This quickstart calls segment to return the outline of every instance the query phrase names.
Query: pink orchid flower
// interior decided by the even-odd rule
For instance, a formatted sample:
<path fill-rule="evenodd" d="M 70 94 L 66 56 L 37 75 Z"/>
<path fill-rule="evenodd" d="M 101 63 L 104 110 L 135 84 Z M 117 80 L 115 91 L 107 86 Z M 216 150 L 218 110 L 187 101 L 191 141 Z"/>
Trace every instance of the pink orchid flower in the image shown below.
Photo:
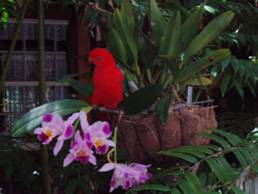
<path fill-rule="evenodd" d="M 107 139 L 113 134 L 110 128 L 111 128 L 108 122 L 104 121 L 98 121 L 89 126 L 89 124 L 87 120 L 87 116 L 84 112 L 80 112 L 80 119 L 82 130 L 83 130 L 85 135 L 85 139 L 87 144 L 89 148 L 95 147 L 96 153 L 102 155 L 100 154 L 105 154 L 108 152 L 108 148 L 111 147 L 115 147 L 115 143 L 112 141 Z"/>
<path fill-rule="evenodd" d="M 96 159 L 94 155 L 93 156 L 93 151 L 88 147 L 85 141 L 86 140 L 81 137 L 80 131 L 77 131 L 75 134 L 74 140 L 69 151 L 69 153 L 64 160 L 63 166 L 65 167 L 72 163 L 75 159 L 75 161 L 78 161 L 83 164 L 89 163 L 87 162 L 94 164 L 92 165 L 96 165 Z"/>
<path fill-rule="evenodd" d="M 54 138 L 62 133 L 63 121 L 63 120 L 60 115 L 55 115 L 51 113 L 48 113 L 44 115 L 42 119 L 42 127 L 36 128 L 34 131 L 34 132 L 37 136 L 38 140 L 42 142 L 45 145 L 50 143 L 53 139 Z"/>
<path fill-rule="evenodd" d="M 65 140 L 67 140 L 73 137 L 74 133 L 74 129 L 73 124 L 77 119 L 79 117 L 79 113 L 74 113 L 66 120 L 68 121 L 64 121 L 61 126 L 62 127 L 61 130 L 62 131 L 57 140 L 57 142 L 54 148 L 53 153 L 55 156 L 59 153 L 63 146 Z"/>
<path fill-rule="evenodd" d="M 55 156 L 58 154 L 63 146 L 65 140 L 72 138 L 72 137 L 74 133 L 74 129 L 72 125 L 77 118 L 79 117 L 79 113 L 75 113 L 66 120 L 68 121 L 64 121 L 60 115 L 49 113 L 48 113 L 43 116 L 42 123 L 42 127 L 34 129 L 34 133 L 37 134 L 37 138 L 45 145 L 50 143 L 55 137 L 58 137 L 57 142 L 54 148 L 53 152 Z"/>
<path fill-rule="evenodd" d="M 107 163 L 98 171 L 103 172 L 109 171 L 114 169 L 114 172 L 111 180 L 110 187 L 110 192 L 111 192 L 115 189 L 120 186 L 122 186 L 122 188 L 126 190 L 130 188 L 144 183 L 151 178 L 151 174 L 149 173 L 147 168 L 151 166 L 150 165 L 146 165 L 135 163 L 129 164 L 131 165 L 119 164 L 111 163 Z"/>

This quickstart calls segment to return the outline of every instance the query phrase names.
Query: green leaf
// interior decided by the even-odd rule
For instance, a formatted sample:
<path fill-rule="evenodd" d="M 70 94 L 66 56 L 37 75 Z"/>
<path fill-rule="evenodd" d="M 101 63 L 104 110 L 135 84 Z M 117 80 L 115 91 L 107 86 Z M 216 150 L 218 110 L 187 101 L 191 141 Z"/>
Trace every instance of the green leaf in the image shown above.
<path fill-rule="evenodd" d="M 123 0 L 122 4 L 121 5 L 121 16 L 124 18 L 122 18 L 128 28 L 126 29 L 130 30 L 131 35 L 132 34 L 134 30 L 135 26 L 135 23 L 134 18 L 135 20 L 134 14 L 133 7 L 130 1 L 131 0 Z"/>
<path fill-rule="evenodd" d="M 127 52 L 123 42 L 122 39 L 118 33 L 115 28 L 113 28 L 110 30 L 109 37 L 109 46 L 111 47 L 111 51 L 113 51 L 112 53 L 116 54 L 116 56 L 122 63 L 127 64 L 128 59 L 127 56 Z"/>
<path fill-rule="evenodd" d="M 215 149 L 217 152 L 217 146 L 209 145 L 201 145 L 197 146 L 184 146 L 177 148 L 172 149 L 160 152 L 163 154 L 171 156 L 180 157 L 180 158 L 184 157 L 185 157 L 185 155 L 196 158 L 200 158 L 200 159 L 206 156 L 207 155 L 213 154 Z M 193 161 L 195 161 L 195 159 L 192 160 L 192 158 L 187 158 L 185 159 L 192 162 Z"/>
<path fill-rule="evenodd" d="M 196 86 L 208 86 L 212 84 L 212 80 L 211 79 L 204 76 L 200 76 L 202 77 L 192 79 L 187 81 L 185 84 L 187 85 Z"/>
<path fill-rule="evenodd" d="M 167 96 L 163 98 L 158 101 L 156 105 L 156 112 L 158 113 L 159 119 L 161 123 L 165 123 L 167 120 L 169 114 L 169 110 L 172 99 L 172 96 Z"/>
<path fill-rule="evenodd" d="M 238 93 L 241 97 L 242 98 L 244 98 L 244 91 L 241 85 L 239 80 L 234 79 L 232 84 L 233 84 L 236 89 Z"/>
<path fill-rule="evenodd" d="M 183 179 L 179 185 L 179 187 L 183 192 L 183 194 L 193 193 L 192 192 L 192 191 L 190 187 L 186 181 L 184 180 Z"/>
<path fill-rule="evenodd" d="M 166 186 L 159 184 L 144 184 L 146 185 L 139 186 L 131 189 L 130 191 L 141 191 L 146 190 L 155 191 L 166 192 L 170 191 L 170 188 Z"/>
<path fill-rule="evenodd" d="M 208 164 L 211 169 L 215 174 L 220 181 L 224 183 L 226 183 L 232 181 L 236 178 L 236 174 L 235 172 L 228 163 L 225 159 L 226 158 L 220 157 L 209 159 L 206 160 Z"/>
<path fill-rule="evenodd" d="M 221 93 L 223 97 L 224 97 L 226 93 L 228 90 L 229 89 L 231 89 L 227 86 L 229 86 L 231 79 L 232 81 L 232 76 L 228 74 L 225 74 L 222 79 L 222 81 L 220 87 Z"/>
<path fill-rule="evenodd" d="M 128 47 L 129 51 L 133 59 L 133 64 L 136 64 L 138 60 L 138 48 L 136 42 L 134 38 L 133 29 L 130 29 L 131 26 L 128 26 L 127 23 L 129 21 L 125 21 L 125 18 L 127 17 L 123 17 L 123 14 L 125 13 L 122 13 L 118 10 L 116 10 L 113 15 L 113 19 L 115 26 L 114 26 L 117 31 L 118 34 L 119 32 L 121 39 L 122 37 L 123 43 L 125 43 Z"/>
<path fill-rule="evenodd" d="M 207 54 L 207 55 L 195 62 L 191 64 L 183 66 L 177 77 L 177 82 L 185 82 L 192 78 L 196 76 L 196 74 L 200 74 L 202 70 L 203 70 L 212 65 L 224 59 L 230 55 L 230 51 L 227 49 L 217 49 L 219 50 L 212 51 Z"/>
<path fill-rule="evenodd" d="M 233 145 L 237 145 L 243 141 L 240 137 L 232 133 L 226 132 L 225 131 L 213 128 L 209 129 L 215 133 L 219 134 L 225 137 L 228 141 L 229 142 Z"/>
<path fill-rule="evenodd" d="M 178 52 L 177 46 L 179 39 L 179 38 L 181 31 L 181 15 L 179 11 L 177 11 L 176 15 L 170 19 L 165 30 L 165 33 L 163 38 L 162 39 L 160 47 L 160 52 L 158 52 L 162 55 L 166 55 L 169 58 L 174 58 Z"/>
<path fill-rule="evenodd" d="M 92 95 L 93 93 L 94 87 L 93 89 L 93 84 L 91 83 L 82 83 L 78 80 L 73 79 L 69 79 L 68 82 L 69 85 L 80 94 L 86 97 L 88 97 Z"/>
<path fill-rule="evenodd" d="M 48 112 L 50 112 L 56 114 L 60 114 L 61 116 L 65 116 L 80 110 L 86 107 L 90 107 L 87 103 L 77 100 L 66 99 L 64 100 L 60 100 L 44 104 L 33 109 L 27 113 L 20 119 L 16 122 L 14 126 L 12 127 L 11 132 L 13 136 L 18 137 L 30 132 L 38 126 L 39 126 L 42 120 L 43 115 Z"/>
<path fill-rule="evenodd" d="M 171 194 L 181 194 L 180 190 L 176 188 L 174 188 L 171 190 Z"/>
<path fill-rule="evenodd" d="M 227 173 L 222 170 L 221 166 L 216 163 L 215 159 L 208 159 L 206 160 L 209 166 L 214 173 L 220 181 L 225 182 L 227 182 L 227 179 L 224 177 L 226 177 L 225 174 Z"/>
<path fill-rule="evenodd" d="M 214 19 L 194 38 L 185 52 L 184 57 L 184 61 L 187 61 L 194 55 L 217 37 L 227 26 L 230 23 L 234 16 L 234 14 L 232 11 L 228 11 L 224 13 L 223 13 Z"/>
<path fill-rule="evenodd" d="M 192 173 L 186 173 L 184 176 L 185 179 L 192 191 L 191 193 L 196 194 L 201 194 L 203 193 L 201 184 L 197 176 Z"/>
<path fill-rule="evenodd" d="M 74 194 L 78 185 L 78 180 L 74 179 L 70 181 L 69 181 L 66 187 L 65 188 L 65 194 Z"/>
<path fill-rule="evenodd" d="M 175 152 L 174 153 L 173 148 L 172 150 L 162 151 L 158 153 L 168 156 L 182 159 L 191 163 L 194 163 L 198 161 L 196 158 L 197 157 L 192 156 L 188 154 Z"/>
<path fill-rule="evenodd" d="M 204 5 L 203 5 L 199 7 L 187 18 L 187 20 L 183 23 L 182 28 L 180 42 L 182 49 L 182 50 L 186 48 L 188 46 L 195 36 L 200 29 L 200 21 L 204 11 Z"/>
<path fill-rule="evenodd" d="M 234 186 L 233 185 L 232 189 L 234 193 L 235 194 L 244 194 L 246 193 L 239 188 L 240 187 Z"/>
<path fill-rule="evenodd" d="M 180 182 L 179 186 L 181 190 L 182 190 L 184 194 L 190 194 L 188 193 L 197 194 L 202 194 L 204 193 L 200 190 L 196 189 L 194 185 L 191 183 L 190 183 L 185 179 L 184 179 Z"/>
<path fill-rule="evenodd" d="M 246 166 L 254 160 L 255 160 L 255 155 L 250 153 L 251 150 L 239 149 L 232 152 L 234 153 L 234 154 L 239 161 L 241 165 L 245 167 Z M 214 129 L 210 129 L 215 133 L 219 134 L 224 137 L 225 137 L 228 142 L 233 146 L 236 146 L 241 144 L 245 140 L 243 140 L 239 137 L 237 135 L 227 132 L 226 132 L 222 130 Z"/>
<path fill-rule="evenodd" d="M 215 134 L 210 133 L 212 134 L 206 133 L 202 133 L 201 135 L 212 140 L 220 145 L 224 148 L 226 148 L 226 149 L 231 147 L 231 145 L 224 139 Z"/>
<path fill-rule="evenodd" d="M 126 114 L 135 114 L 147 109 L 153 104 L 154 104 L 157 99 L 160 95 L 162 91 L 162 86 L 158 85 L 150 85 L 143 88 L 141 88 L 124 99 L 121 105 Z"/>
<path fill-rule="evenodd" d="M 165 23 L 165 21 L 163 15 L 161 11 L 157 5 L 157 4 L 156 0 L 152 0 L 150 1 L 151 17 L 151 26 L 153 30 L 155 39 L 156 39 L 156 43 L 159 44 L 160 42 L 160 40 L 163 34 L 163 30 Z"/>

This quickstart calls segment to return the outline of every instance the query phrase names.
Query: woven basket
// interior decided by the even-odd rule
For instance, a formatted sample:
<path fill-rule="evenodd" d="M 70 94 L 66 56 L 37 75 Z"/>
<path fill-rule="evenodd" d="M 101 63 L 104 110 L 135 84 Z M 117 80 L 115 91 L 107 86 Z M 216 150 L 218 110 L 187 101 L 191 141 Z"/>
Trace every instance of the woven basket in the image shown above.
<path fill-rule="evenodd" d="M 216 128 L 217 124 L 216 117 L 213 106 L 209 107 L 199 107 L 201 106 L 183 106 L 179 108 L 171 107 L 168 119 L 165 124 L 161 124 L 158 119 L 157 115 L 155 113 L 149 114 L 140 114 L 133 116 L 126 116 L 121 122 L 120 126 L 120 130 L 121 142 L 128 152 L 132 160 L 136 162 L 142 162 L 152 160 L 160 160 L 161 155 L 157 155 L 157 151 L 179 147 L 185 145 L 200 145 L 209 143 L 209 139 L 197 135 L 197 133 L 206 131 L 210 128 Z"/>

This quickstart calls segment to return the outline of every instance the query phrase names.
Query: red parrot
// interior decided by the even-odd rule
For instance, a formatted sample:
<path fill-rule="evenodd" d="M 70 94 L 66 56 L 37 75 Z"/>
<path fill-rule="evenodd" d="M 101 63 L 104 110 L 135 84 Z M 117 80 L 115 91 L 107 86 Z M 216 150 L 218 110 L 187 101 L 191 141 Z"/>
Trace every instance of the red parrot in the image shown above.
<path fill-rule="evenodd" d="M 122 101 L 123 97 L 123 84 L 124 76 L 121 70 L 116 66 L 116 62 L 113 56 L 107 49 L 103 48 L 94 48 L 89 54 L 89 61 L 95 65 L 93 76 L 93 94 L 90 100 L 93 105 L 103 106 L 110 109 L 117 108 L 118 104 Z"/>

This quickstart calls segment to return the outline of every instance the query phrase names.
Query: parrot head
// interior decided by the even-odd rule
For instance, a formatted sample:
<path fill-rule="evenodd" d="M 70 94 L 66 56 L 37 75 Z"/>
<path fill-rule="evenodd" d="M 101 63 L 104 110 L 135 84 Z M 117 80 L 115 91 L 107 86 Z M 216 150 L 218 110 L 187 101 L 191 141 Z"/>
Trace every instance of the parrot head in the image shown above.
<path fill-rule="evenodd" d="M 115 60 L 113 56 L 107 49 L 103 48 L 94 48 L 89 54 L 89 61 L 94 64 L 96 68 L 102 68 L 115 67 L 116 63 L 115 64 Z"/>

